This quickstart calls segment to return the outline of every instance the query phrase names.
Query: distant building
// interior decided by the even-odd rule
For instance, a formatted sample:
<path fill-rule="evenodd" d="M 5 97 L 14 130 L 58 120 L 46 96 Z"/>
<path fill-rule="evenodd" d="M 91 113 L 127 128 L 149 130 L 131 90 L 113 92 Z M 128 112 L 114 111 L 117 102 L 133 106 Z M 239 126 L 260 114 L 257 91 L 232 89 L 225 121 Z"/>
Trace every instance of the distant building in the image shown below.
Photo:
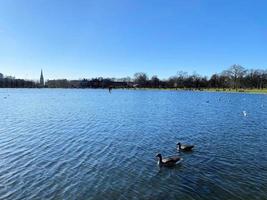
<path fill-rule="evenodd" d="M 43 87 L 45 86 L 43 74 L 43 71 L 41 69 L 40 82 L 40 86 Z"/>
<path fill-rule="evenodd" d="M 0 74 L 0 79 L 3 79 L 4 77 L 4 76 L 1 72 Z"/>

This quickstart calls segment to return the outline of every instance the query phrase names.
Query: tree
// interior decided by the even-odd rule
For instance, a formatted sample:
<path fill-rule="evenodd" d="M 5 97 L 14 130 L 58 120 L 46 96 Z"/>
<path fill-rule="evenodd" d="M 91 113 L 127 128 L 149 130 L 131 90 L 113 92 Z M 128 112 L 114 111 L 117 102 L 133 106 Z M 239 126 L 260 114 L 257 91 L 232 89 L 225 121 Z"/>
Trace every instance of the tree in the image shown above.
<path fill-rule="evenodd" d="M 213 74 L 210 79 L 209 81 L 210 83 L 210 87 L 213 88 L 219 88 L 220 87 L 219 82 L 219 75 L 217 74 Z"/>
<path fill-rule="evenodd" d="M 130 83 L 131 81 L 131 79 L 128 75 L 127 77 L 121 78 L 122 83 L 123 82 Z"/>
<path fill-rule="evenodd" d="M 151 86 L 155 88 L 158 88 L 160 84 L 160 82 L 159 78 L 155 75 L 151 77 Z"/>
<path fill-rule="evenodd" d="M 183 71 L 178 71 L 177 74 L 176 84 L 178 84 L 176 86 L 180 88 L 181 88 L 185 87 L 185 83 L 184 85 L 185 80 L 188 76 L 188 73 Z"/>
<path fill-rule="evenodd" d="M 240 65 L 235 64 L 233 65 L 227 70 L 222 73 L 227 76 L 228 76 L 233 83 L 233 88 L 237 90 L 237 89 L 240 85 L 240 82 L 243 77 L 244 76 L 246 72 L 245 68 Z"/>
<path fill-rule="evenodd" d="M 141 87 L 146 87 L 148 82 L 148 77 L 145 73 L 139 72 L 140 73 L 135 73 L 134 76 L 134 82 L 140 86 Z"/>
<path fill-rule="evenodd" d="M 167 87 L 171 88 L 175 88 L 173 87 L 177 88 L 177 77 L 175 76 L 170 77 L 167 81 Z"/>

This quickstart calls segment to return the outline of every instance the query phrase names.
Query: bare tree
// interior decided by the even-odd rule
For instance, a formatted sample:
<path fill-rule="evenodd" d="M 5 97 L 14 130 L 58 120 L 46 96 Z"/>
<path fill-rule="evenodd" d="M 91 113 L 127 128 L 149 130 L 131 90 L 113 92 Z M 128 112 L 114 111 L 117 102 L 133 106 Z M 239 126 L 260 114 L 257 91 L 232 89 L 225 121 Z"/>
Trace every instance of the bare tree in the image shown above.
<path fill-rule="evenodd" d="M 148 77 L 145 73 L 139 72 L 140 73 L 135 73 L 134 76 L 134 82 L 139 85 L 139 86 L 144 87 L 146 86 L 148 81 Z"/>
<path fill-rule="evenodd" d="M 224 75 L 228 76 L 231 81 L 232 79 L 234 89 L 236 89 L 236 91 L 239 86 L 240 86 L 240 82 L 241 80 L 244 76 L 246 72 L 245 68 L 240 65 L 235 64 L 233 65 L 229 68 L 230 69 L 224 71 L 223 74 Z"/>

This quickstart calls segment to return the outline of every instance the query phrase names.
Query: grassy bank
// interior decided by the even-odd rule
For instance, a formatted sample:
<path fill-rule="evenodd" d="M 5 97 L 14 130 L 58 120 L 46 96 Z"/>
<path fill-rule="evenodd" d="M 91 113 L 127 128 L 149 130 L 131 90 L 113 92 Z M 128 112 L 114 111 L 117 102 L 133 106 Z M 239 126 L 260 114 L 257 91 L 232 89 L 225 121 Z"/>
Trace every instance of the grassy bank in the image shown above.
<path fill-rule="evenodd" d="M 267 88 L 263 89 L 241 89 L 237 90 L 233 89 L 209 88 L 199 90 L 197 89 L 192 89 L 170 88 L 128 88 L 126 89 L 139 90 L 169 90 L 186 91 L 197 91 L 202 92 L 200 91 L 211 92 L 218 92 L 241 93 L 261 94 L 267 94 Z"/>
<path fill-rule="evenodd" d="M 245 93 L 260 94 L 267 94 L 267 88 L 263 89 L 241 89 L 237 90 L 233 89 L 220 89 L 214 88 L 210 88 L 208 89 L 204 89 L 204 91 L 217 92 L 224 92 L 239 93 Z"/>

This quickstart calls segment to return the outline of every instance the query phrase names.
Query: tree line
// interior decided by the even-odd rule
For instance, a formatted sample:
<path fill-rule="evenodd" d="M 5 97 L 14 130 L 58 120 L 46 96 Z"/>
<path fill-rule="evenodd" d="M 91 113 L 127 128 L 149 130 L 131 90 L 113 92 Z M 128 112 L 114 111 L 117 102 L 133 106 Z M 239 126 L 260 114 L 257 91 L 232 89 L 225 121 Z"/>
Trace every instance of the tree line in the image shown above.
<path fill-rule="evenodd" d="M 15 77 L 9 76 L 4 76 L 1 72 L 0 75 L 0 88 L 34 88 L 38 87 L 39 84 L 31 80 L 17 79 Z"/>
<path fill-rule="evenodd" d="M 235 64 L 220 73 L 213 74 L 211 77 L 203 76 L 196 73 L 190 74 L 186 72 L 182 71 L 177 72 L 177 74 L 167 79 L 160 79 L 155 75 L 149 78 L 147 74 L 142 72 L 136 73 L 134 74 L 133 78 L 129 77 L 121 78 L 117 79 L 113 78 L 105 78 L 101 77 L 89 79 L 73 80 L 62 79 L 52 80 L 47 80 L 44 87 L 53 88 L 107 88 L 111 87 L 116 88 L 170 88 L 193 89 L 204 89 L 208 88 L 229 89 L 233 89 L 237 90 L 244 89 L 260 89 L 267 88 L 267 70 L 257 69 L 246 69 L 240 65 Z M 7 77 L 0 77 L 0 87 L 40 87 L 39 83 L 32 81 Z"/>

